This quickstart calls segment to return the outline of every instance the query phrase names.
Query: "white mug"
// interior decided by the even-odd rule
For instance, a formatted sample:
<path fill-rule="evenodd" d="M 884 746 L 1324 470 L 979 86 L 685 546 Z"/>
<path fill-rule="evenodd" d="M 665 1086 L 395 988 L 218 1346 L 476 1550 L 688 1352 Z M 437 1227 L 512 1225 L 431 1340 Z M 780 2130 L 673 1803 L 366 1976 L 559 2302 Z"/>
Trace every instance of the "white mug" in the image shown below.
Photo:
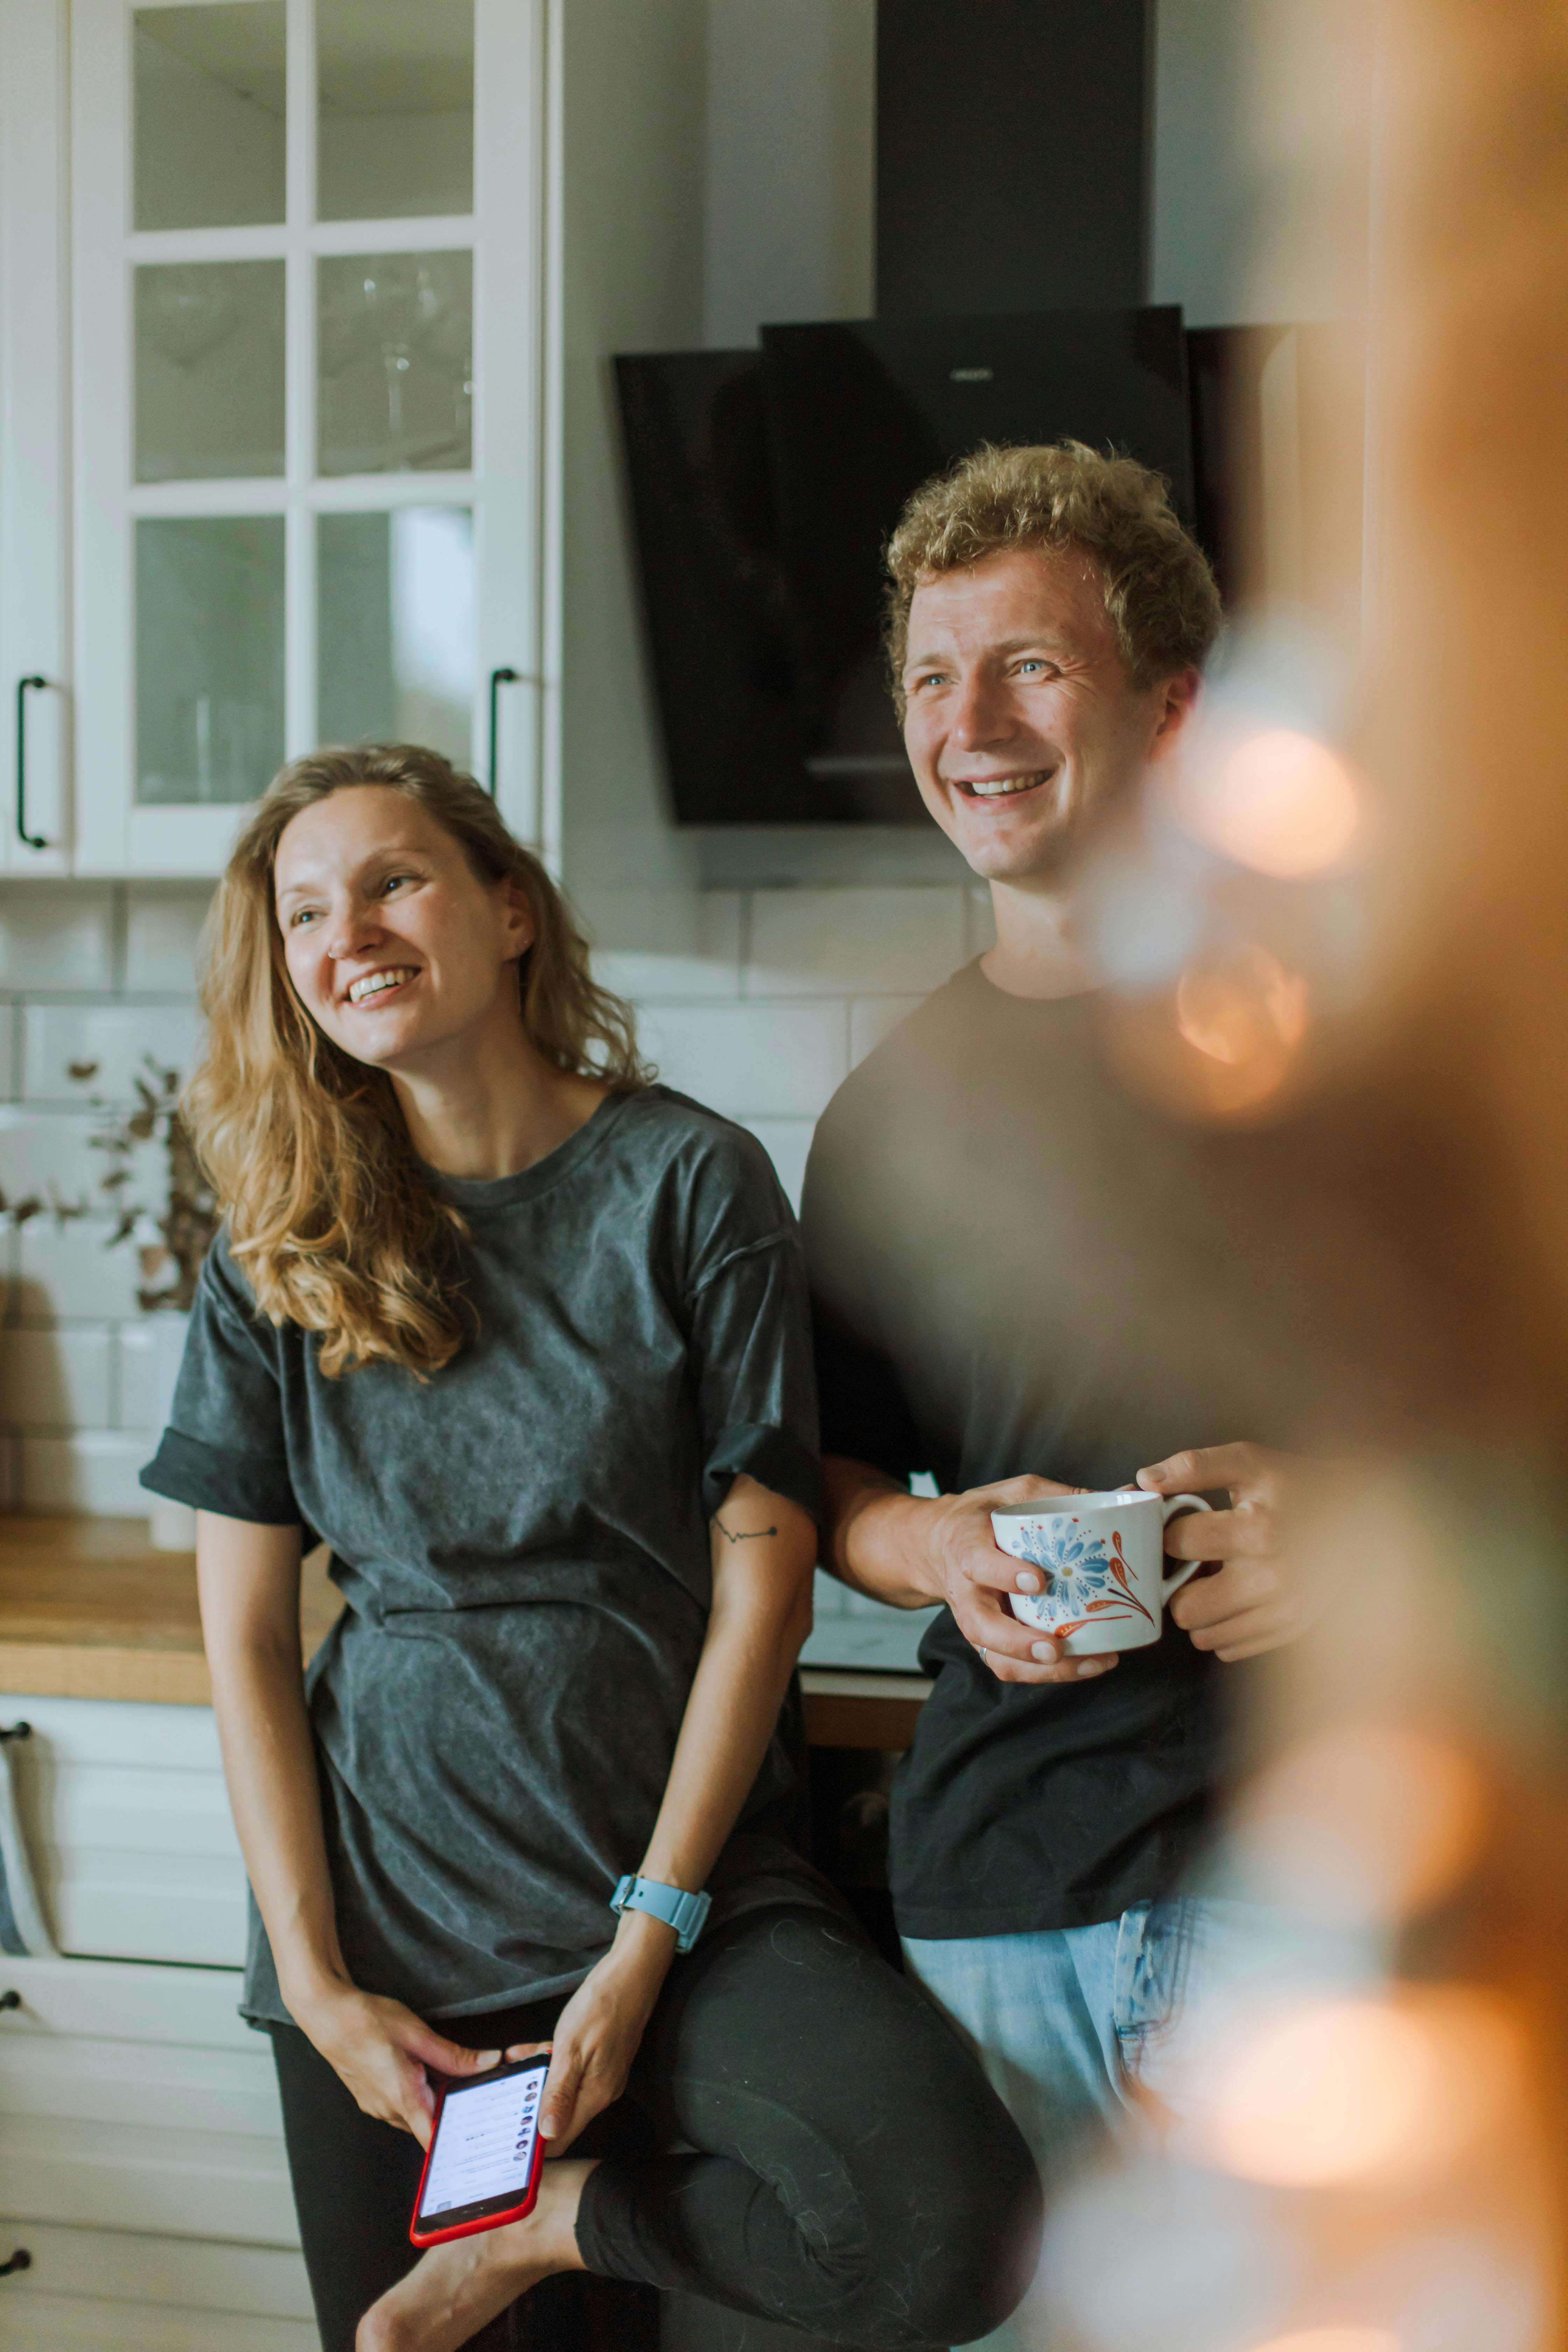
<path fill-rule="evenodd" d="M 1044 1589 L 1037 1595 L 1015 1591 L 1008 1595 L 1015 1616 L 1041 1629 L 1069 1656 L 1115 1653 L 1154 1643 L 1163 1633 L 1163 1609 L 1204 1563 L 1196 1560 L 1165 1570 L 1162 1532 L 1177 1513 L 1212 1509 L 1202 1497 L 1185 1493 L 1168 1499 L 1139 1488 L 1062 1496 L 1041 1503 L 1006 1507 L 990 1514 L 995 1541 L 1004 1551 L 1038 1570 Z"/>

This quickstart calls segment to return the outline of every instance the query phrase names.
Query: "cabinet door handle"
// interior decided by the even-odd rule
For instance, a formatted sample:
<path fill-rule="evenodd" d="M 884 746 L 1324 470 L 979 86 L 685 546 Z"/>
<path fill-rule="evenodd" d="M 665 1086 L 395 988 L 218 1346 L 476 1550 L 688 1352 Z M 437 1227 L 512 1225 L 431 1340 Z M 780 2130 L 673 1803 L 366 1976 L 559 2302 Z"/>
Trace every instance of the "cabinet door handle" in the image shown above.
<path fill-rule="evenodd" d="M 26 758 L 26 697 L 29 690 L 45 690 L 49 683 L 42 675 L 28 675 L 18 679 L 16 701 L 16 819 L 17 834 L 22 843 L 33 849 L 44 849 L 50 845 L 45 837 L 32 834 L 27 826 Z"/>
<path fill-rule="evenodd" d="M 520 674 L 512 667 L 498 667 L 489 675 L 489 705 L 488 790 L 492 800 L 497 797 L 499 767 L 498 723 L 500 689 L 502 685 L 521 682 Z"/>
<path fill-rule="evenodd" d="M 0 2264 L 0 2276 L 27 2270 L 32 2266 L 32 2257 L 29 2251 L 24 2247 L 14 2251 L 9 2260 Z"/>

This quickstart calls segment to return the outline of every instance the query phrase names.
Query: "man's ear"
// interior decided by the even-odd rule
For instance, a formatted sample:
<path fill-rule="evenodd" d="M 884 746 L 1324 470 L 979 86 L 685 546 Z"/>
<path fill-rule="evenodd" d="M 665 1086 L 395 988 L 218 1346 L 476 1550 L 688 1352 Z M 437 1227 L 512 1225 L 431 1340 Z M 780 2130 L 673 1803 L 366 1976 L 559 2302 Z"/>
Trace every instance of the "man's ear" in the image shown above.
<path fill-rule="evenodd" d="M 1202 675 L 1196 668 L 1189 668 L 1166 678 L 1154 689 L 1155 719 L 1148 747 L 1148 758 L 1152 763 L 1171 755 L 1190 726 L 1202 691 Z"/>

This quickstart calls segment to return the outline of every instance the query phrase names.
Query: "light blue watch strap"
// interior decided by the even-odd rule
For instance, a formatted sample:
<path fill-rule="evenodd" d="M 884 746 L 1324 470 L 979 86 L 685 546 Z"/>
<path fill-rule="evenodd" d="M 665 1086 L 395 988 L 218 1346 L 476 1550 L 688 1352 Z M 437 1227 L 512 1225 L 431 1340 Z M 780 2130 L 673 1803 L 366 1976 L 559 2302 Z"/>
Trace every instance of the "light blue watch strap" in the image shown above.
<path fill-rule="evenodd" d="M 644 1911 L 675 1928 L 679 1953 L 685 1954 L 694 1947 L 710 1907 L 711 1898 L 708 1893 L 690 1893 L 636 1875 L 622 1876 L 611 1899 L 611 1909 L 618 1915 L 629 1909 Z"/>

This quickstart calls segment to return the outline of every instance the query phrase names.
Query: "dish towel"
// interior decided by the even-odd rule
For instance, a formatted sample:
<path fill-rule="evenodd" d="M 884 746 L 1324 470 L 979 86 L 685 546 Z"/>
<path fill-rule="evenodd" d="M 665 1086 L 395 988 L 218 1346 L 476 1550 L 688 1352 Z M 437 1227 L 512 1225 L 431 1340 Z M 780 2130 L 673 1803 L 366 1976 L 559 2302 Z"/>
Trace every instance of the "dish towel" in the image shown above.
<path fill-rule="evenodd" d="M 4 1755 L 5 1769 L 0 1778 L 0 1949 L 8 1955 L 49 1958 L 58 1957 L 58 1949 L 46 1923 L 21 1823 L 18 1798 L 18 1751 L 32 1736 L 31 1726 L 25 1722 L 0 1729 L 0 1754 Z"/>

